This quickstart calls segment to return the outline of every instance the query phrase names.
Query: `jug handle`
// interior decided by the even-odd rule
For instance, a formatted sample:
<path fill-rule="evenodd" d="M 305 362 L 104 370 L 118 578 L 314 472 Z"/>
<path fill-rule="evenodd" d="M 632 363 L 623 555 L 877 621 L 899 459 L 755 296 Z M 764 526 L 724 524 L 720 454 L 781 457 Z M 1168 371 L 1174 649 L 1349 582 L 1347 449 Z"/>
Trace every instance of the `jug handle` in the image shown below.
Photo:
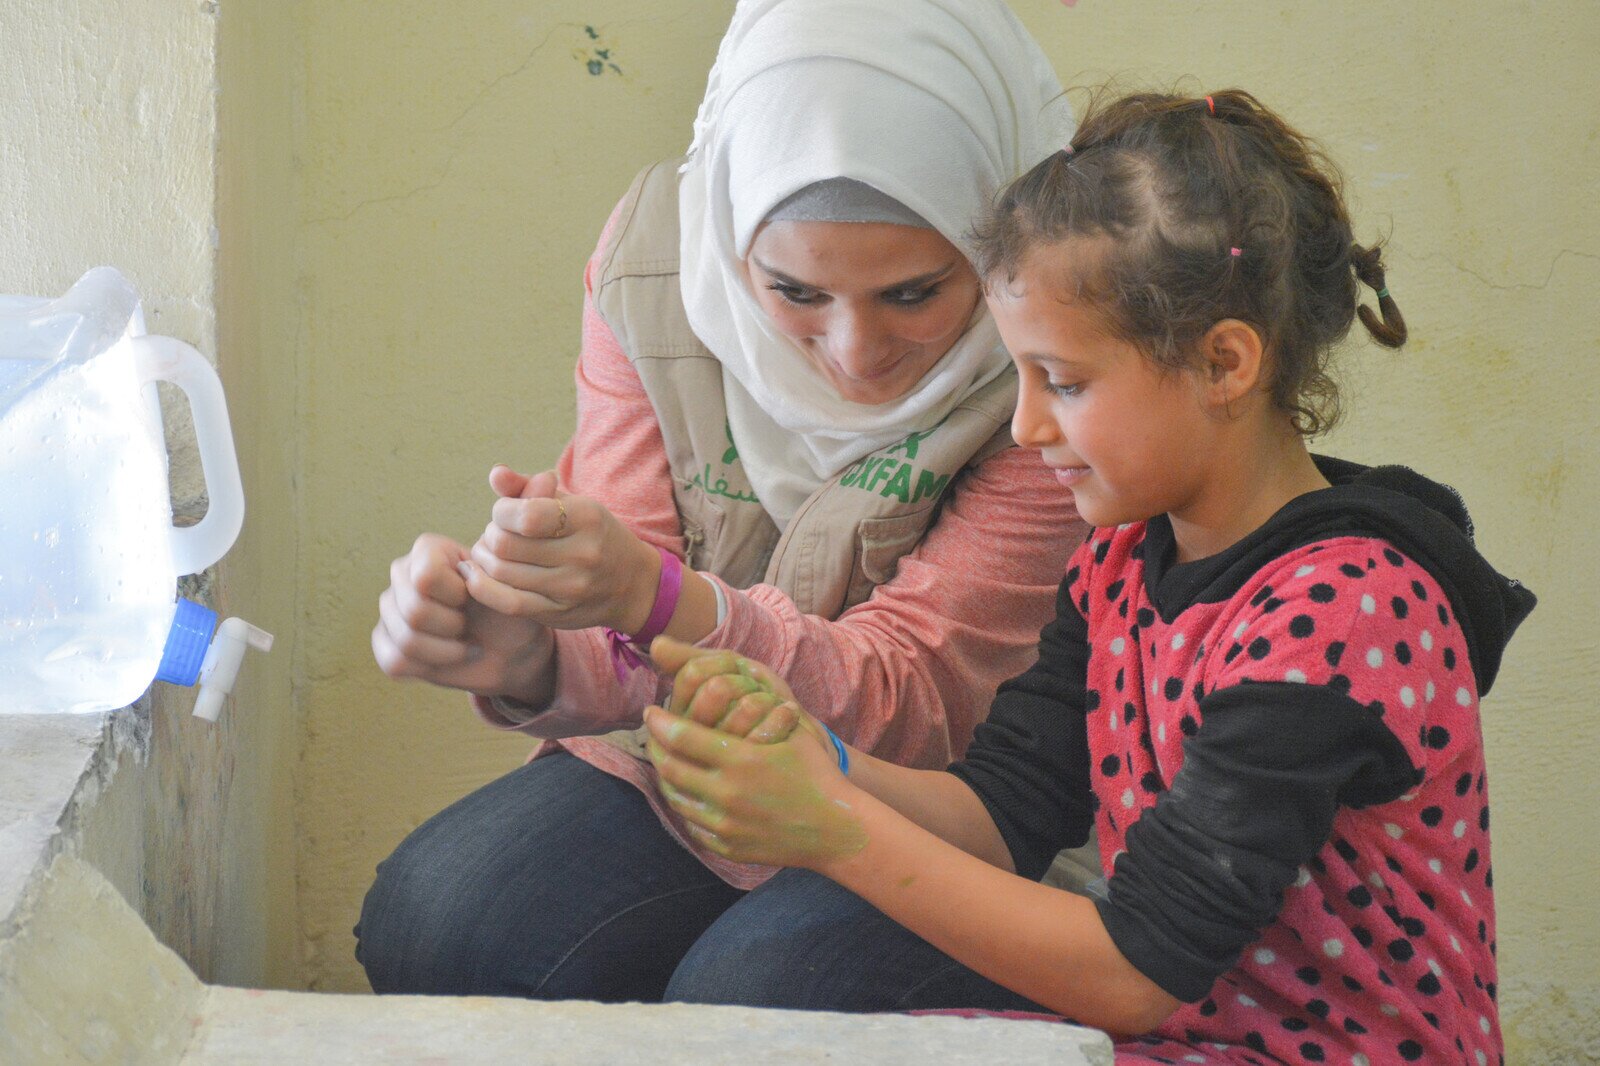
<path fill-rule="evenodd" d="M 163 380 L 180 388 L 189 400 L 209 505 L 204 517 L 193 526 L 172 528 L 172 550 L 175 571 L 180 575 L 201 572 L 221 558 L 231 548 L 243 524 L 244 496 L 224 393 L 213 366 L 196 349 L 172 337 L 146 335 L 127 338 L 132 347 L 139 386 Z"/>

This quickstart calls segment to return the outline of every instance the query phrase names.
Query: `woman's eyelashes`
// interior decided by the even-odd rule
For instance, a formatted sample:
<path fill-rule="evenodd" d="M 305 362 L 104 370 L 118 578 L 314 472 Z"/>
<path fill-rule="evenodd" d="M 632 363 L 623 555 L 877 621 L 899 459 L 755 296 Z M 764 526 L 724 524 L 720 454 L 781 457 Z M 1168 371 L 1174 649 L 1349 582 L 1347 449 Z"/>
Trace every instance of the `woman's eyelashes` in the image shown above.
<path fill-rule="evenodd" d="M 886 290 L 878 296 L 884 302 L 895 307 L 913 307 L 928 302 L 940 292 L 941 286 L 937 284 L 920 288 Z M 813 306 L 825 302 L 829 297 L 827 293 L 779 282 L 772 282 L 766 286 L 787 302 L 799 306 Z"/>
<path fill-rule="evenodd" d="M 1058 382 L 1045 378 L 1040 382 L 1045 391 L 1061 397 L 1073 397 L 1080 394 L 1084 386 L 1082 382 Z"/>
<path fill-rule="evenodd" d="M 927 302 L 937 295 L 940 290 L 940 285 L 931 285 L 925 287 L 889 290 L 881 296 L 886 302 L 899 306 L 913 306 Z"/>
<path fill-rule="evenodd" d="M 774 282 L 767 285 L 768 289 L 778 294 L 781 298 L 790 303 L 801 306 L 808 306 L 813 305 L 821 301 L 823 294 L 815 291 L 778 282 Z"/>

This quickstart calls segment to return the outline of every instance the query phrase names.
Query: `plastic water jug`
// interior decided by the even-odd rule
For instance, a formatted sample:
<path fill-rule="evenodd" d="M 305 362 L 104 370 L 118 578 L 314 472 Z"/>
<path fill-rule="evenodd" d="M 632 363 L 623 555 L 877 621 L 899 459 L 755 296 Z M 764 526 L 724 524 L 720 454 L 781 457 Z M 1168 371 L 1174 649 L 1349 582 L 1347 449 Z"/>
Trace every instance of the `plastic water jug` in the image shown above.
<path fill-rule="evenodd" d="M 243 495 L 222 388 L 211 365 L 193 348 L 172 338 L 145 335 L 137 291 L 117 270 L 105 266 L 89 272 L 61 299 L 0 297 L 0 713 L 83 713 L 117 709 L 133 702 L 157 679 L 202 686 L 194 713 L 214 721 L 248 644 L 268 651 L 272 637 L 237 618 L 220 623 L 207 607 L 175 597 L 178 575 L 203 571 L 230 549 L 243 523 Z M 156 381 L 170 381 L 189 397 L 209 503 L 204 519 L 190 527 L 174 527 Z"/>

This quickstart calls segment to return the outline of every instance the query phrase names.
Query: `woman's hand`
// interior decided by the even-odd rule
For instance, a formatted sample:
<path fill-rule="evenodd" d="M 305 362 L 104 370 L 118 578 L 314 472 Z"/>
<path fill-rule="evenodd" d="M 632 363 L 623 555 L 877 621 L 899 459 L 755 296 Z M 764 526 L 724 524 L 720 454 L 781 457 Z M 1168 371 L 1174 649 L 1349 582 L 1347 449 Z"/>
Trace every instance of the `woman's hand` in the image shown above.
<path fill-rule="evenodd" d="M 418 679 L 483 695 L 508 695 L 537 705 L 548 702 L 549 669 L 553 659 L 553 636 L 548 628 L 527 618 L 499 613 L 472 598 L 460 569 L 469 555 L 464 547 L 444 536 L 425 534 L 417 538 L 410 552 L 391 563 L 389 587 L 379 596 L 379 619 L 370 637 L 375 658 L 386 674 L 397 679 Z"/>
<path fill-rule="evenodd" d="M 660 559 L 655 550 L 637 537 L 595 499 L 558 492 L 555 474 L 549 471 L 526 477 L 501 464 L 490 471 L 490 484 L 500 497 L 494 504 L 490 523 L 471 550 L 472 574 L 467 585 L 473 599 L 499 613 L 529 619 L 561 630 L 606 626 L 630 633 L 643 628 L 652 609 L 660 576 Z"/>
<path fill-rule="evenodd" d="M 813 867 L 857 852 L 867 843 L 864 829 L 849 803 L 854 790 L 839 771 L 833 749 L 808 729 L 797 729 L 782 743 L 760 743 L 738 738 L 652 705 L 644 714 L 650 737 L 646 748 L 657 770 L 662 795 L 685 820 L 689 834 L 713 852 L 735 861 L 781 866 Z M 785 703 L 796 717 L 806 718 L 796 705 Z"/>

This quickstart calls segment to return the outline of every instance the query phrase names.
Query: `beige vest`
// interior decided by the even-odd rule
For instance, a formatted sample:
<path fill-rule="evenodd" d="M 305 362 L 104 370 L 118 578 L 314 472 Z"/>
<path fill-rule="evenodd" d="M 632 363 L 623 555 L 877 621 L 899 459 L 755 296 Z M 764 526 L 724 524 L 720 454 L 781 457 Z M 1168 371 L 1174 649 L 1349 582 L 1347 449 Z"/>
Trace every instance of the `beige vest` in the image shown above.
<path fill-rule="evenodd" d="M 594 283 L 594 304 L 635 367 L 654 408 L 662 432 L 692 568 L 717 574 L 738 589 L 765 582 L 784 590 L 802 611 L 831 619 L 868 598 L 875 587 L 893 578 L 899 559 L 918 545 L 939 513 L 941 503 L 963 471 L 1013 444 L 1009 428 L 1018 382 L 1011 368 L 958 406 L 940 424 L 924 427 L 855 463 L 819 489 L 801 505 L 782 534 L 755 496 L 728 430 L 720 363 L 692 332 L 682 302 L 679 280 L 678 159 L 649 166 L 636 178 L 620 206 L 610 242 L 602 254 Z"/>
<path fill-rule="evenodd" d="M 635 367 L 652 402 L 664 440 L 692 567 L 714 573 L 740 589 L 762 581 L 784 590 L 802 611 L 831 619 L 868 598 L 875 587 L 893 578 L 899 559 L 917 546 L 936 518 L 942 501 L 965 470 L 1014 443 L 1009 428 L 1018 388 L 1015 371 L 1009 368 L 944 419 L 860 460 L 816 491 L 797 511 L 782 535 L 757 500 L 731 440 L 724 403 L 721 365 L 690 330 L 679 288 L 678 159 L 649 166 L 636 178 L 623 201 L 594 284 L 594 303 Z M 1093 836 L 1085 847 L 1062 852 L 1044 881 L 1076 892 L 1101 874 Z M 643 730 L 614 732 L 603 739 L 644 759 Z"/>

